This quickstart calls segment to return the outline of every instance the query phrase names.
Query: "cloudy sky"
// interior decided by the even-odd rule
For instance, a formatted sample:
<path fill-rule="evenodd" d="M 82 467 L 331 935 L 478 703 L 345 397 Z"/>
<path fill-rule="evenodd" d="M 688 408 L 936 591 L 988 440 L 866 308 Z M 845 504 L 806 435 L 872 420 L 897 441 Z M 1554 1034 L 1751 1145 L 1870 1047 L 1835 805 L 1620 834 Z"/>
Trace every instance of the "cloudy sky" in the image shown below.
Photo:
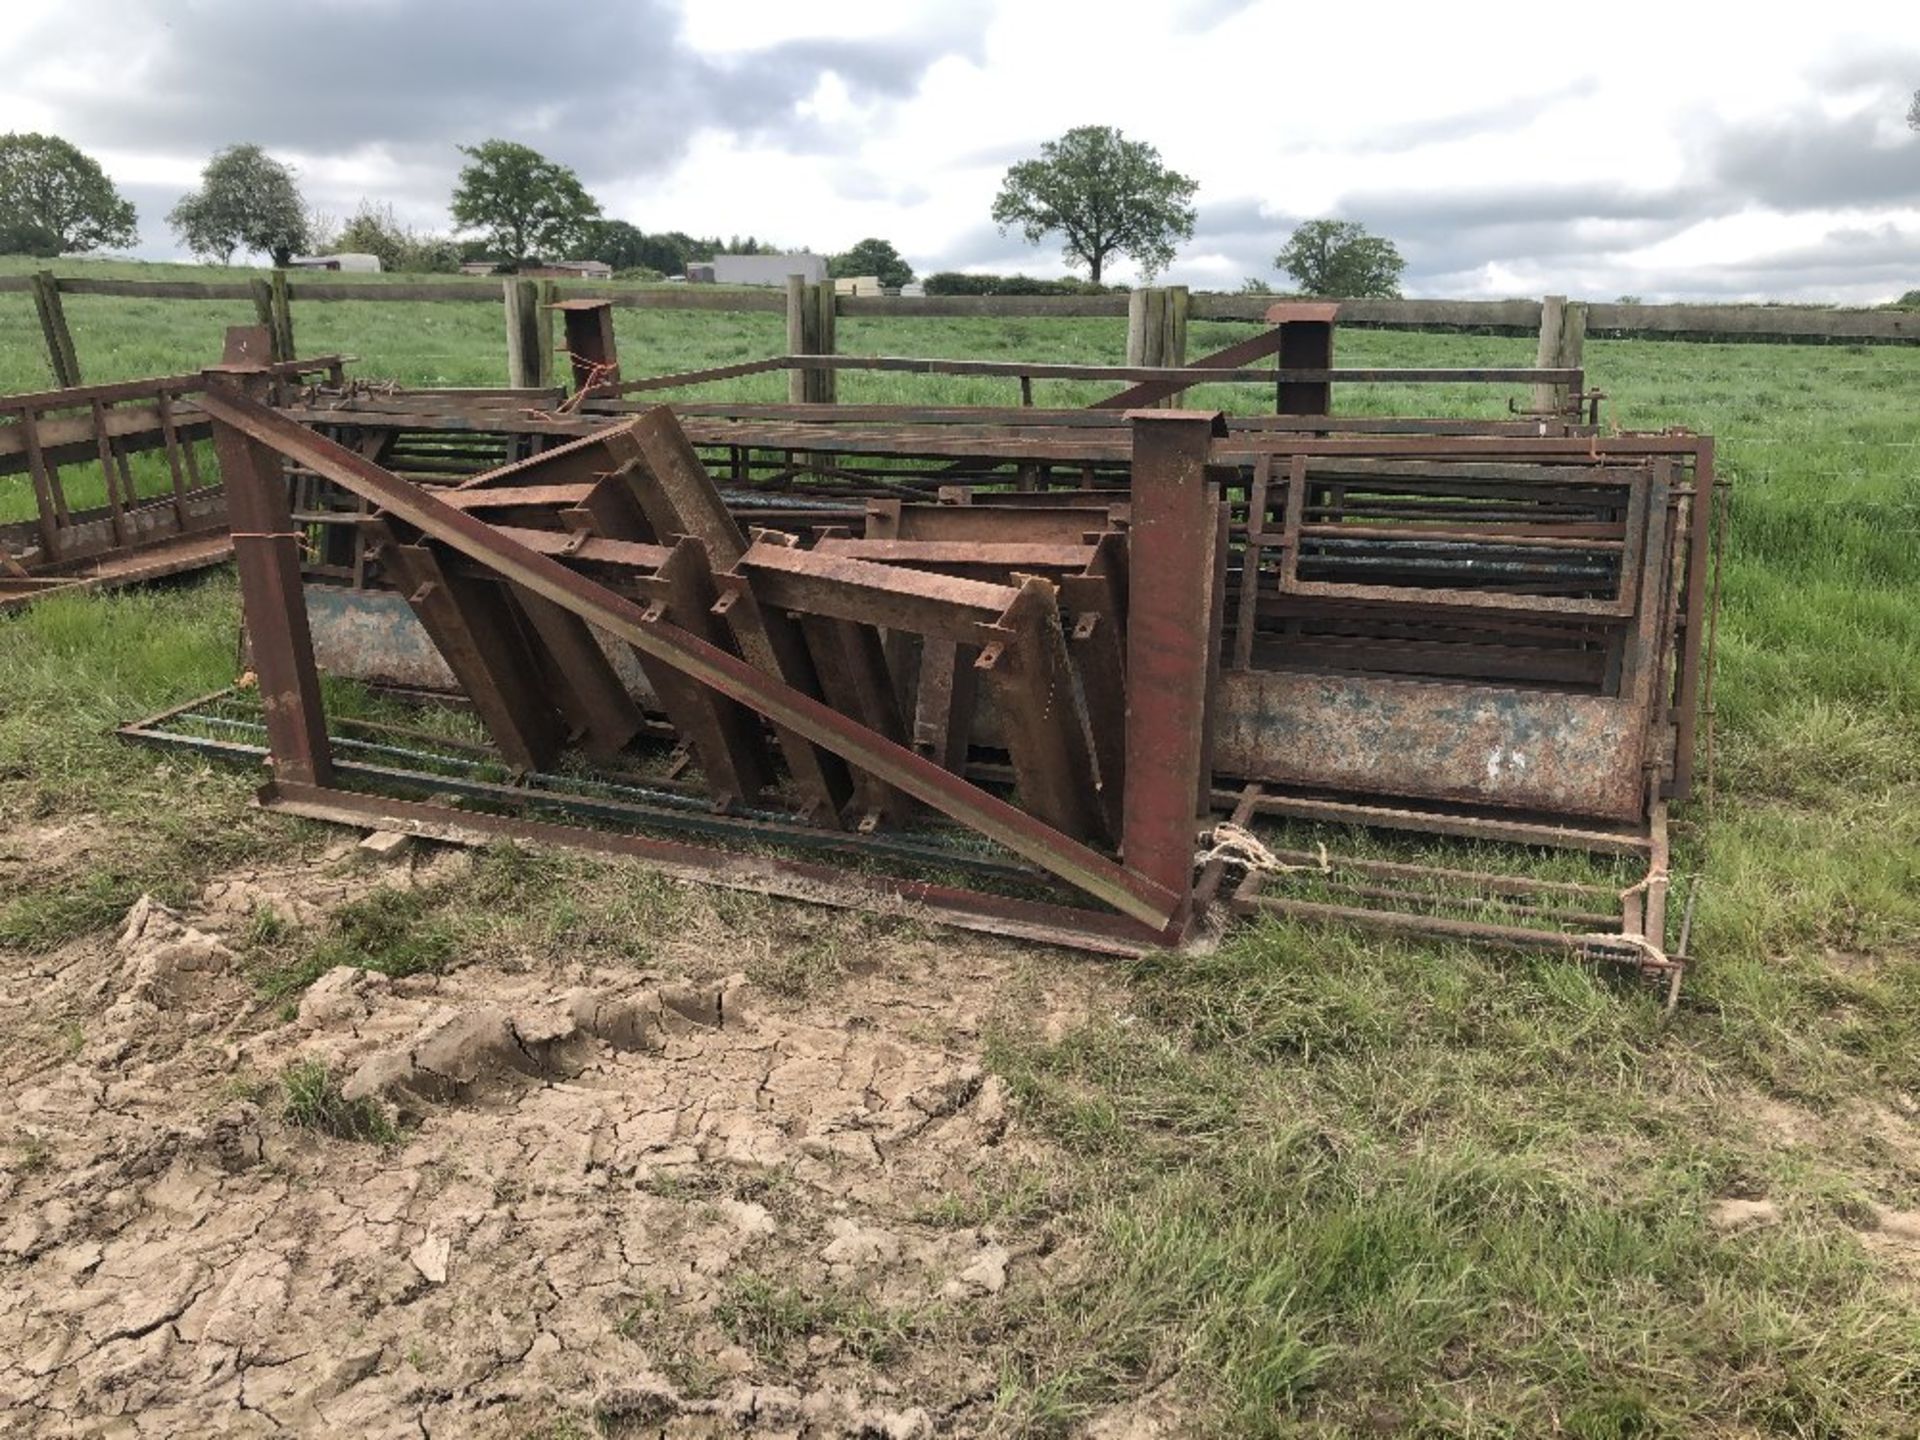
<path fill-rule="evenodd" d="M 422 228 L 443 228 L 460 143 L 498 136 L 524 141 L 575 167 L 609 214 L 651 229 L 755 235 L 831 252 L 869 234 L 891 238 L 917 268 L 1065 273 L 1057 247 L 999 235 L 987 215 L 1004 168 L 1074 124 L 1114 124 L 1199 182 L 1197 231 L 1165 279 L 1226 289 L 1253 275 L 1282 284 L 1271 259 L 1294 223 L 1323 215 L 1358 219 L 1402 247 L 1409 294 L 1883 299 L 1920 286 L 1920 138 L 1904 122 L 1920 77 L 1920 2 L 1798 5 L 1615 1 L 1601 7 L 1432 4 L 1305 5 L 1278 0 L 929 0 L 617 0 L 562 6 L 495 0 L 172 0 L 11 0 L 0 46 L 0 129 L 56 131 L 94 154 L 141 211 L 141 256 L 178 256 L 163 217 L 216 147 L 252 139 L 295 166 L 310 204 L 343 217 L 368 197 Z"/>

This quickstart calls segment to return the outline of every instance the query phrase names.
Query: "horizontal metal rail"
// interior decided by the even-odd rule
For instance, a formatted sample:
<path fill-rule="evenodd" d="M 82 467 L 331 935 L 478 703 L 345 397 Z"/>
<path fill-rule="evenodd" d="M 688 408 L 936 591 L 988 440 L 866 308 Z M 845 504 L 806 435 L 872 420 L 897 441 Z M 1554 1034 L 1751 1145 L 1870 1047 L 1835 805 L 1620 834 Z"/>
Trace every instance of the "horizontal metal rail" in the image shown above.
<path fill-rule="evenodd" d="M 637 650 L 820 746 L 924 804 L 940 810 L 1155 931 L 1164 930 L 1181 910 L 1184 897 L 1070 838 L 1027 813 L 706 641 L 520 543 L 237 391 L 214 389 L 202 401 L 209 414 L 245 436 L 305 466 L 440 542 L 634 646 Z"/>
<path fill-rule="evenodd" d="M 169 395 L 195 394 L 207 388 L 204 373 L 196 373 L 153 377 L 52 390 L 0 395 L 0 414 L 82 407 L 98 402 L 107 403 Z M 294 378 L 308 374 L 334 371 L 356 357 L 337 354 L 276 363 L 261 367 L 270 376 Z"/>
<path fill-rule="evenodd" d="M 1185 385 L 1205 383 L 1495 383 L 1579 385 L 1584 377 L 1580 369 L 1525 367 L 1399 368 L 1223 368 L 1176 366 L 1121 366 L 880 356 L 818 355 L 786 355 L 718 367 L 653 376 L 587 390 L 588 399 L 602 399 L 648 391 L 683 387 L 781 370 L 875 371 L 919 374 L 1092 381 L 1179 382 Z"/>

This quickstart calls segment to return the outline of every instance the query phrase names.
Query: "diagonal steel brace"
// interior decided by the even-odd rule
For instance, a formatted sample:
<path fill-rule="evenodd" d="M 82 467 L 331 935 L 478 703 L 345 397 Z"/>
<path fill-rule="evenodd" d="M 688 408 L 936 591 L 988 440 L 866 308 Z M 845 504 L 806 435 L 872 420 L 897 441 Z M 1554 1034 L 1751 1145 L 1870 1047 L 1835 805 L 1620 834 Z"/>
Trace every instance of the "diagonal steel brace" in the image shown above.
<path fill-rule="evenodd" d="M 769 676 L 719 647 L 706 643 L 547 556 L 542 555 L 347 449 L 241 394 L 223 372 L 209 372 L 218 381 L 200 400 L 212 418 L 277 451 L 439 541 L 616 635 L 705 685 L 751 708 L 1013 851 L 1072 885 L 1158 932 L 1166 930 L 1184 910 L 1184 896 L 1065 836 L 1051 826 Z"/>

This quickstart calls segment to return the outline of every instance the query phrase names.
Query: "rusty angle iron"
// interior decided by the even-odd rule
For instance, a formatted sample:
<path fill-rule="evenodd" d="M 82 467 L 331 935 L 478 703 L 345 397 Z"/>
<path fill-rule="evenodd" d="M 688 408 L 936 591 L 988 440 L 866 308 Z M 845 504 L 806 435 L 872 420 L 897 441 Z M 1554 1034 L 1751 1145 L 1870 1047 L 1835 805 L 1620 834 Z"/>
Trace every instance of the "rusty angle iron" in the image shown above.
<path fill-rule="evenodd" d="M 1208 914 L 1283 914 L 1614 961 L 1677 986 L 1686 958 L 1667 942 L 1667 804 L 1690 793 L 1709 616 L 1713 443 L 1688 433 L 1604 435 L 1586 420 L 1578 371 L 1419 372 L 1424 377 L 1563 385 L 1565 410 L 1498 421 L 1332 417 L 1329 388 L 1408 375 L 1332 368 L 1332 313 L 1278 314 L 1268 331 L 1188 367 L 1065 367 L 1129 383 L 1091 410 L 642 400 L 660 380 L 623 381 L 599 316 L 581 307 L 573 398 L 324 385 L 284 394 L 258 365 L 209 371 L 195 405 L 213 432 L 231 509 L 265 745 L 188 737 L 192 708 L 127 728 L 133 736 L 269 756 L 268 806 L 458 839 L 513 833 L 641 855 L 675 874 L 847 904 L 910 904 L 950 923 L 1115 952 L 1202 941 Z M 320 712 L 321 668 L 404 690 L 461 695 L 484 726 L 505 780 L 373 758 Z M 1270 819 L 1593 852 L 1645 867 L 1630 886 L 1274 847 Z M 1253 374 L 1276 386 L 1275 415 L 1164 409 L 1191 385 Z M 594 774 L 630 777 L 638 757 L 669 757 L 616 794 L 569 782 L 575 752 Z M 666 378 L 675 390 L 744 372 L 733 366 Z M 992 361 L 989 372 L 1046 377 L 1051 368 Z M 824 357 L 783 357 L 748 368 L 792 368 Z"/>

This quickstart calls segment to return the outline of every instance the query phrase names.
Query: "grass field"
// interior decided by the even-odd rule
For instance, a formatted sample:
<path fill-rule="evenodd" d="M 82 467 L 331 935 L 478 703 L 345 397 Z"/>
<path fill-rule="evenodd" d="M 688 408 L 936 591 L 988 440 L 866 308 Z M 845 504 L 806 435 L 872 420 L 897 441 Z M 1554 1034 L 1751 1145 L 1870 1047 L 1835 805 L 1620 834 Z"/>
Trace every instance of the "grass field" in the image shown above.
<path fill-rule="evenodd" d="M 1062 1433 L 1097 1407 L 1160 1387 L 1190 1408 L 1195 1432 L 1242 1435 L 1914 1435 L 1920 1410 L 1920 1254 L 1886 1244 L 1876 1218 L 1920 1201 L 1920 349 L 1594 342 L 1588 360 L 1614 422 L 1638 429 L 1680 424 L 1714 433 L 1735 496 L 1716 689 L 1719 793 L 1677 815 L 1677 871 L 1705 876 L 1692 977 L 1671 1020 L 1649 996 L 1568 966 L 1267 925 L 1204 960 L 1149 960 L 1126 971 L 1124 1010 L 1054 1038 L 1009 1031 L 989 1051 L 1031 1117 L 1073 1157 L 1059 1174 L 998 1176 L 996 1204 L 1087 1246 L 1076 1280 L 1006 1316 L 1001 1406 L 1009 1432 Z M 142 594 L 55 600 L 0 624 L 0 821 L 11 835 L 57 826 L 109 828 L 112 860 L 32 869 L 0 904 L 0 946 L 39 950 L 112 923 L 142 889 L 177 897 L 240 857 L 314 844 L 314 831 L 247 811 L 248 776 L 121 749 L 105 733 L 117 721 L 227 683 L 234 669 L 235 586 L 220 576 Z M 501 383 L 500 311 L 492 305 L 295 305 L 302 351 L 358 355 L 357 373 L 425 385 Z M 197 368 L 249 306 L 70 297 L 68 311 L 89 380 Z M 1120 321 L 843 321 L 842 352 L 1103 361 L 1122 352 Z M 619 311 L 620 349 L 629 374 L 750 358 L 784 348 L 780 318 Z M 1340 337 L 1343 364 L 1527 363 L 1527 340 L 1360 332 Z M 840 398 L 1011 402 L 1011 382 L 843 375 Z M 0 391 L 47 383 L 29 297 L 0 295 Z M 1398 392 L 1365 395 L 1368 409 L 1499 413 L 1507 397 Z M 1716 1201 L 1765 1197 L 1778 1223 L 1734 1231 L 1710 1223 Z M 415 918 L 424 927 L 464 923 L 457 890 Z M 1246 333 L 1243 327 L 1196 325 L 1192 354 Z M 785 379 L 756 376 L 730 393 L 780 399 Z M 1041 385 L 1041 404 L 1091 398 L 1071 385 Z"/>

